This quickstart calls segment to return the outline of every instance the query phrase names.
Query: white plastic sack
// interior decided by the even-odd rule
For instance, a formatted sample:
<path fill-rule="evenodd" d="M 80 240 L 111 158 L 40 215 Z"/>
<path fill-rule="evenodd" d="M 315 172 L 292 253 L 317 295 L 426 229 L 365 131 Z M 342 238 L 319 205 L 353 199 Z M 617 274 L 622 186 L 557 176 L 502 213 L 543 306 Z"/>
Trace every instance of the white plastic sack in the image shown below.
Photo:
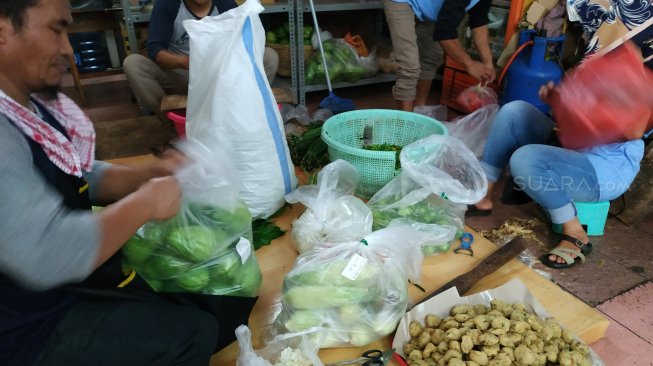
<path fill-rule="evenodd" d="M 407 278 L 418 282 L 423 258 L 419 246 L 429 236 L 406 225 L 379 230 L 368 235 L 362 240 L 335 244 L 326 243 L 298 257 L 293 268 L 285 277 L 281 298 L 282 310 L 274 322 L 273 328 L 282 332 L 298 332 L 316 328 L 319 330 L 311 335 L 319 343 L 321 348 L 365 345 L 393 332 L 406 310 L 408 302 Z"/>
<path fill-rule="evenodd" d="M 235 332 L 238 342 L 240 350 L 239 356 L 237 360 L 237 366 L 324 366 L 317 354 L 319 350 L 316 344 L 309 339 L 307 335 L 303 333 L 285 334 L 276 337 L 263 348 L 255 351 L 252 345 L 250 329 L 245 325 L 240 325 Z"/>
<path fill-rule="evenodd" d="M 445 197 L 454 203 L 474 204 L 483 198 L 486 194 L 488 185 L 486 176 L 478 160 L 470 150 L 457 138 L 441 135 L 432 135 L 415 142 L 403 148 L 400 155 L 402 173 L 423 188 L 428 188 L 431 192 Z"/>
<path fill-rule="evenodd" d="M 482 156 L 486 141 L 495 116 L 499 108 L 498 104 L 491 104 L 482 107 L 471 113 L 465 116 L 460 117 L 450 122 L 444 122 L 449 132 L 449 136 L 455 137 L 462 141 L 474 154 L 479 160 Z"/>
<path fill-rule="evenodd" d="M 254 217 L 269 217 L 284 204 L 284 198 L 296 185 L 297 181 L 289 154 L 282 121 L 274 96 L 265 76 L 263 64 L 265 37 L 263 28 L 258 15 L 264 9 L 257 0 L 248 0 L 243 5 L 214 17 L 206 17 L 200 20 L 187 20 L 183 22 L 190 38 L 190 74 L 186 129 L 188 137 L 196 139 L 211 147 L 220 135 L 231 142 L 232 149 L 231 154 L 236 163 L 241 181 L 239 197 L 248 205 Z"/>
<path fill-rule="evenodd" d="M 360 180 L 360 175 L 356 169 L 346 161 L 339 159 L 327 165 L 318 173 L 317 184 L 301 186 L 285 197 L 288 203 L 301 203 L 306 207 L 306 211 L 297 219 L 293 222 L 291 234 L 293 244 L 301 254 L 312 249 L 317 245 L 325 241 L 338 243 L 361 239 L 372 231 L 372 213 L 368 206 L 353 194 Z"/>

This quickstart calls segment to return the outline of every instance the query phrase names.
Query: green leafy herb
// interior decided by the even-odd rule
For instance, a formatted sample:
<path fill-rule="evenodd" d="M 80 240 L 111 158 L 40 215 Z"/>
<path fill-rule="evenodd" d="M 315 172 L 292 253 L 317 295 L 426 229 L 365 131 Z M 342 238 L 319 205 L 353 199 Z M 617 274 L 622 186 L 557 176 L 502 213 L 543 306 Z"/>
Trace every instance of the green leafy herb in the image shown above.
<path fill-rule="evenodd" d="M 291 158 L 294 164 L 299 167 L 308 174 L 320 169 L 330 162 L 328 154 L 328 150 L 327 146 L 321 138 L 322 122 L 317 122 L 309 126 L 309 129 L 300 135 L 292 135 L 288 137 L 288 142 Z"/>
<path fill-rule="evenodd" d="M 376 151 L 394 151 L 396 152 L 395 161 L 395 169 L 398 169 L 397 170 L 401 168 L 400 159 L 400 155 L 402 148 L 401 146 L 390 144 L 385 143 L 383 144 L 375 144 L 371 145 L 363 146 L 363 149 L 367 150 Z"/>
<path fill-rule="evenodd" d="M 257 250 L 264 245 L 269 245 L 271 241 L 284 235 L 285 231 L 278 227 L 274 223 L 267 219 L 259 218 L 252 222 L 253 237 L 253 241 L 254 249 Z"/>

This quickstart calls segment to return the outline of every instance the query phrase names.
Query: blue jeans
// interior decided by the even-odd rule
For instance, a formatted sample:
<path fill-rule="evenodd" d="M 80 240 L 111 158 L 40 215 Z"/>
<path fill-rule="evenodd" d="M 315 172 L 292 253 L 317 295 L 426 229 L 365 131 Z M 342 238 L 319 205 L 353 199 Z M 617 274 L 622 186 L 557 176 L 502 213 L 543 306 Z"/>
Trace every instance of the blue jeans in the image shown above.
<path fill-rule="evenodd" d="M 596 172 L 588 159 L 581 153 L 559 147 L 545 145 L 553 132 L 554 122 L 532 105 L 522 101 L 514 101 L 503 106 L 496 115 L 486 143 L 481 163 L 490 182 L 498 181 L 505 166 L 510 162 L 510 169 L 516 185 L 548 211 L 553 223 L 562 224 L 574 218 L 577 214 L 572 201 L 585 202 L 596 202 L 599 198 L 599 186 Z"/>

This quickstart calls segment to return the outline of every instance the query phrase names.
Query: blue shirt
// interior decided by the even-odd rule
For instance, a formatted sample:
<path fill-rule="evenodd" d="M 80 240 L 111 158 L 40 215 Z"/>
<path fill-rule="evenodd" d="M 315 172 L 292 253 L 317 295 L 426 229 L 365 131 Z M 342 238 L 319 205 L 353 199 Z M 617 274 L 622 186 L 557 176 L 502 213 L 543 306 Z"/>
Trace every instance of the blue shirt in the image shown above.
<path fill-rule="evenodd" d="M 189 19 L 201 19 L 189 10 L 184 1 L 180 0 L 156 0 L 150 19 L 148 34 L 147 46 L 148 56 L 154 61 L 158 53 L 163 50 L 167 50 L 175 53 L 189 55 L 189 37 L 183 25 L 183 21 Z M 237 6 L 234 0 L 213 0 L 213 7 L 208 16 L 215 16 L 220 13 L 225 12 Z"/>
<path fill-rule="evenodd" d="M 578 150 L 586 156 L 594 168 L 596 173 L 599 186 L 599 201 L 609 201 L 617 198 L 626 191 L 635 178 L 640 168 L 640 163 L 644 154 L 644 141 L 640 139 L 626 142 L 602 145 L 586 149 Z"/>

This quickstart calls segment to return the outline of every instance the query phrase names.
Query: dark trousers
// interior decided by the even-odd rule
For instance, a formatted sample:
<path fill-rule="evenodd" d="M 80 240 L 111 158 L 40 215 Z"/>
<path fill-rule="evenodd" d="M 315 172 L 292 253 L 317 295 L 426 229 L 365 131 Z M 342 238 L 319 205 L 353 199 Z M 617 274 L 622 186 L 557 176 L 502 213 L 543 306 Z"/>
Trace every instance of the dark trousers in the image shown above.
<path fill-rule="evenodd" d="M 163 302 L 133 301 L 83 301 L 72 307 L 55 329 L 36 365 L 42 366 L 107 365 L 129 366 L 134 365 L 208 365 L 218 338 L 218 324 L 215 317 L 208 313 L 194 307 Z"/>

